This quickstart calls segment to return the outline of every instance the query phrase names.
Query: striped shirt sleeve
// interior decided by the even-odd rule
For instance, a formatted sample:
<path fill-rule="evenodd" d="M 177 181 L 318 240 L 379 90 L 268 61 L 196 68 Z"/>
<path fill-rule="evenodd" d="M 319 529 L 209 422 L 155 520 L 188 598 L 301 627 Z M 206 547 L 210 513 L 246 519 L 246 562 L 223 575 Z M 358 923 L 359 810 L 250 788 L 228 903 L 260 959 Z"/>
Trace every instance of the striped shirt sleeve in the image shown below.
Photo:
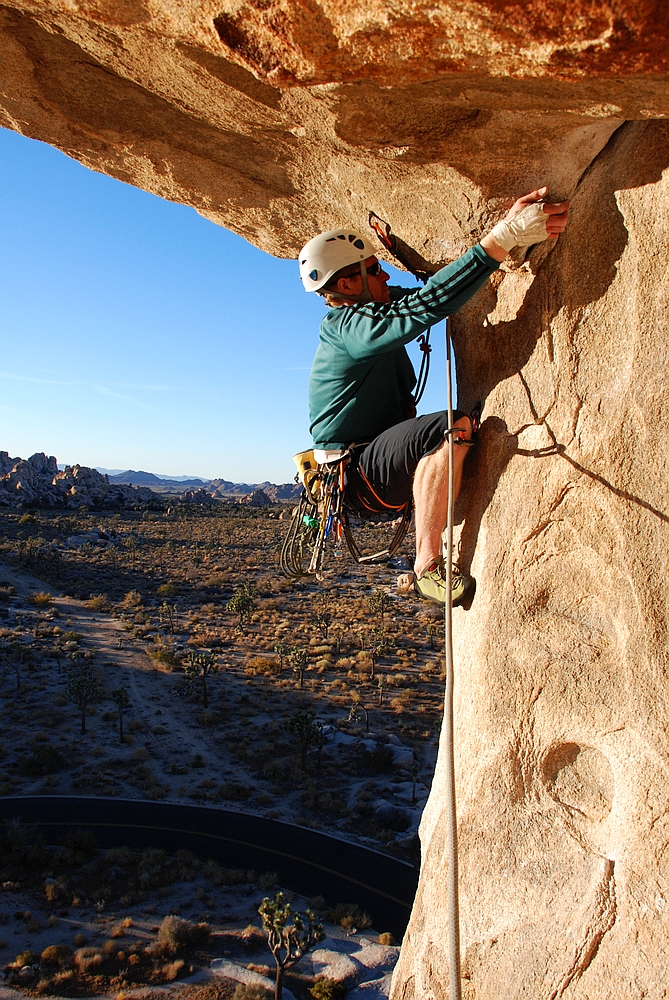
<path fill-rule="evenodd" d="M 469 250 L 460 258 L 438 271 L 424 286 L 393 302 L 385 303 L 367 303 L 337 310 L 344 346 L 352 358 L 361 360 L 391 351 L 414 340 L 431 326 L 455 312 L 470 299 L 500 265 L 478 245 Z"/>

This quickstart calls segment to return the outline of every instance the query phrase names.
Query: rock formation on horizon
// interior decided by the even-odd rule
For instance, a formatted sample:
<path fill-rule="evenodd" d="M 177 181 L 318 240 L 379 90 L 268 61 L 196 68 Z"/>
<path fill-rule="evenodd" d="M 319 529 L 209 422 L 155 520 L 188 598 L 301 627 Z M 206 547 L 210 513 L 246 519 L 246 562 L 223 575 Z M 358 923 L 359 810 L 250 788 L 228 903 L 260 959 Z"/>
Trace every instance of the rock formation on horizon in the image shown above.
<path fill-rule="evenodd" d="M 188 205 L 276 255 L 291 256 L 316 231 L 346 222 L 362 228 L 373 209 L 431 262 L 450 260 L 479 237 L 513 197 L 546 182 L 554 197 L 572 197 L 572 227 L 555 247 L 540 247 L 502 267 L 454 324 L 461 406 L 485 401 L 479 449 L 469 464 L 459 512 L 461 560 L 477 576 L 478 590 L 471 612 L 455 612 L 457 760 L 460 831 L 464 996 L 469 1000 L 654 1000 L 665 995 L 669 952 L 669 727 L 667 614 L 669 566 L 669 336 L 668 323 L 669 166 L 668 7 L 657 0 L 523 4 L 448 0 L 436 4 L 286 0 L 49 0 L 7 0 L 0 10 L 1 123 L 57 146 L 96 169 Z M 439 762 L 421 831 L 423 862 L 418 896 L 393 983 L 394 1000 L 443 1000 L 447 994 L 443 768 Z"/>
<path fill-rule="evenodd" d="M 79 465 L 69 466 L 59 472 L 56 457 L 38 453 L 25 460 L 18 458 L 11 458 L 7 452 L 0 450 L 0 506 L 11 507 L 62 508 L 76 509 L 83 506 L 97 508 L 131 508 L 161 505 L 161 497 L 147 488 L 110 484 L 109 477 L 93 469 Z"/>

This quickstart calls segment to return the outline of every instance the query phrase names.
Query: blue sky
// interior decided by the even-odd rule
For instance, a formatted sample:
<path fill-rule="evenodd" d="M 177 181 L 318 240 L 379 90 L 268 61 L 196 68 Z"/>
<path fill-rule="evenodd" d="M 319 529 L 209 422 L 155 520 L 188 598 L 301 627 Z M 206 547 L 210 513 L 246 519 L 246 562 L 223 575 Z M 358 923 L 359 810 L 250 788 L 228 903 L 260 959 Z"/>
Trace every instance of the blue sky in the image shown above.
<path fill-rule="evenodd" d="M 277 260 L 190 210 L 89 170 L 49 146 L 0 128 L 0 449 L 22 458 L 43 450 L 63 462 L 248 482 L 287 482 L 294 476 L 292 454 L 309 446 L 307 399 L 308 376 L 324 307 L 320 297 L 303 292 L 295 260 Z M 434 333 L 433 373 L 420 410 L 426 412 L 444 407 L 443 327 Z M 413 279 L 391 269 L 393 283 L 414 284 Z"/>

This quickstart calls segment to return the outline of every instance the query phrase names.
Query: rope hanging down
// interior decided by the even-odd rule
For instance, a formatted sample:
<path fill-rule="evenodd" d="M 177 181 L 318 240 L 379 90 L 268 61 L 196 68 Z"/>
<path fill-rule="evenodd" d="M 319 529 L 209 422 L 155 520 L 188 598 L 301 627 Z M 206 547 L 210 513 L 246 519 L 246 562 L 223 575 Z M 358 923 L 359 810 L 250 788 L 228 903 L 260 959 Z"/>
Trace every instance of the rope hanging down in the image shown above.
<path fill-rule="evenodd" d="M 444 728 L 446 749 L 447 836 L 446 840 L 448 869 L 447 874 L 448 938 L 449 962 L 450 1000 L 461 1000 L 460 936 L 459 901 L 457 810 L 455 778 L 454 735 L 454 673 L 452 627 L 452 602 L 447 599 L 445 603 L 445 641 L 446 679 L 444 703 Z M 446 577 L 447 594 L 451 593 L 453 560 L 454 482 L 453 392 L 451 370 L 451 347 L 450 322 L 446 319 L 446 357 L 448 420 L 450 432 L 448 436 L 449 461 L 448 472 L 448 487 Z"/>
<path fill-rule="evenodd" d="M 413 266 L 409 254 L 416 254 L 392 233 L 390 225 L 373 212 L 370 212 L 368 221 L 370 226 L 374 231 L 385 248 L 396 260 L 418 280 L 425 284 L 431 276 L 430 272 Z M 413 397 L 414 404 L 417 406 L 423 396 L 429 376 L 431 348 L 430 341 L 431 327 L 426 332 L 418 338 L 418 345 L 421 351 L 421 362 Z"/>
<path fill-rule="evenodd" d="M 445 600 L 445 643 L 446 677 L 444 705 L 444 731 L 446 750 L 447 829 L 446 833 L 447 863 L 448 950 L 449 958 L 449 1000 L 461 1000 L 461 979 L 457 812 L 455 778 L 454 729 L 454 673 L 452 627 L 452 602 Z M 454 505 L 454 454 L 453 393 L 451 366 L 452 351 L 449 318 L 446 322 L 446 362 L 448 425 L 448 499 L 446 537 L 446 587 L 448 595 L 452 587 Z M 430 272 L 414 266 L 408 257 L 416 253 L 392 233 L 390 225 L 373 212 L 369 213 L 369 223 L 388 252 L 419 280 L 425 283 L 431 276 Z M 431 350 L 428 329 L 420 344 L 423 356 L 414 399 L 418 402 L 424 390 L 429 370 L 429 355 Z"/>

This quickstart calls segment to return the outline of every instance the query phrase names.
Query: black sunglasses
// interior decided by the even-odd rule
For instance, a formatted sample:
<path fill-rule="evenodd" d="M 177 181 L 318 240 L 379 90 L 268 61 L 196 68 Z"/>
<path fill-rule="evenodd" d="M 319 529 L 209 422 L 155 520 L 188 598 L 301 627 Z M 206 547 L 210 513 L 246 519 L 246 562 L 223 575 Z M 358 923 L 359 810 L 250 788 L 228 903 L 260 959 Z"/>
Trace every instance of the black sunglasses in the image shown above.
<path fill-rule="evenodd" d="M 371 276 L 374 277 L 378 276 L 382 270 L 382 264 L 377 259 L 373 264 L 366 268 L 366 273 Z M 348 270 L 346 274 L 340 274 L 339 277 L 353 277 L 361 274 L 361 268 L 356 266 L 356 270 Z"/>

